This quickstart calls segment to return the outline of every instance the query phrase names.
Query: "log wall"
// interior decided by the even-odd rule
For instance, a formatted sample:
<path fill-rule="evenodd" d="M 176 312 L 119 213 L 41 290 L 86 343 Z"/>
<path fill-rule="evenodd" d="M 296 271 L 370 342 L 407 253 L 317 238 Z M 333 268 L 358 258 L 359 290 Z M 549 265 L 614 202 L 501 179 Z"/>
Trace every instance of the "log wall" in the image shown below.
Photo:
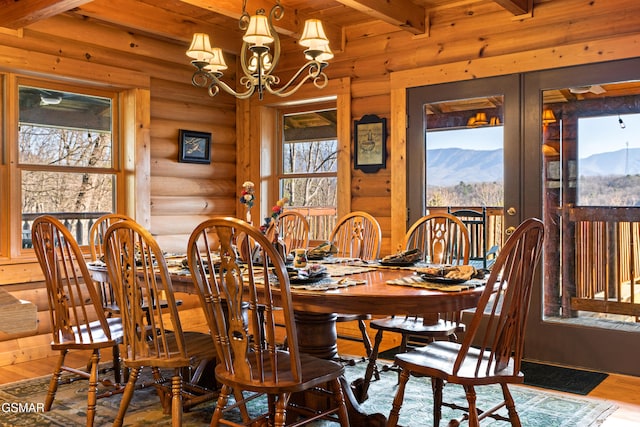
<path fill-rule="evenodd" d="M 233 215 L 235 211 L 236 163 L 235 99 L 222 95 L 213 100 L 202 90 L 191 86 L 192 69 L 185 54 L 187 44 L 159 40 L 134 33 L 127 29 L 100 24 L 91 19 L 81 20 L 65 14 L 33 24 L 17 32 L 0 32 L 0 71 L 32 76 L 130 88 L 142 87 L 150 91 L 150 101 L 137 112 L 148 116 L 135 118 L 138 127 L 148 128 L 148 158 L 136 160 L 134 167 L 150 169 L 142 179 L 146 184 L 139 186 L 145 194 L 135 194 L 135 198 L 151 201 L 144 218 L 136 218 L 148 226 L 165 251 L 185 252 L 189 233 L 204 219 L 213 214 Z M 14 297 L 34 302 L 38 309 L 38 330 L 28 334 L 0 334 L 0 366 L 43 357 L 50 354 L 50 323 L 42 274 L 34 256 L 23 256 L 17 259 L 0 258 L 0 285 Z M 211 165 L 178 163 L 178 138 L 179 128 L 212 133 Z M 9 217 L 9 210 L 3 207 L 0 216 L 3 222 Z"/>

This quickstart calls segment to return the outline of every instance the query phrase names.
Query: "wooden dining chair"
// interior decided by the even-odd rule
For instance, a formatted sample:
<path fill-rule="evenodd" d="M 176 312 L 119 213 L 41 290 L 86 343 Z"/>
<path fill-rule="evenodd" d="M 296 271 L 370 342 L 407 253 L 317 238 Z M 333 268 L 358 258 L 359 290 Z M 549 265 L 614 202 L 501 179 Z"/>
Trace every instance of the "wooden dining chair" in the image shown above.
<path fill-rule="evenodd" d="M 329 239 L 338 250 L 333 256 L 338 257 L 357 258 L 367 261 L 374 260 L 379 258 L 382 239 L 381 227 L 375 217 L 366 212 L 361 211 L 357 211 L 346 215 L 337 222 L 330 235 Z M 372 347 L 370 339 L 368 335 L 365 322 L 371 319 L 371 314 L 360 314 L 338 313 L 336 319 L 336 323 L 340 323 L 356 321 L 361 334 L 366 356 L 367 358 L 370 356 Z M 377 370 L 374 374 L 378 377 Z"/>
<path fill-rule="evenodd" d="M 90 228 L 89 237 L 89 245 L 92 261 L 94 262 L 99 260 L 104 261 L 104 237 L 108 228 L 114 223 L 119 221 L 134 220 L 125 214 L 111 213 L 99 217 Z M 114 292 L 113 287 L 109 281 L 98 282 L 102 304 L 109 316 L 121 314 L 117 303 Z M 167 308 L 167 302 L 163 297 L 158 300 L 161 308 Z M 176 300 L 176 305 L 182 305 L 182 300 Z M 145 309 L 148 302 L 145 300 Z"/>
<path fill-rule="evenodd" d="M 51 345 L 52 349 L 60 354 L 49 385 L 44 408 L 46 412 L 50 410 L 58 388 L 62 371 L 67 371 L 89 379 L 87 394 L 87 426 L 93 426 L 96 410 L 96 402 L 98 398 L 112 395 L 119 388 L 120 378 L 120 356 L 118 344 L 122 342 L 123 334 L 122 321 L 118 318 L 107 318 L 102 308 L 100 296 L 92 280 L 82 252 L 73 236 L 61 222 L 52 216 L 44 215 L 35 219 L 32 226 L 32 239 L 34 249 L 45 279 L 53 339 Z M 88 350 L 92 352 L 87 372 L 64 365 L 65 357 L 70 350 Z M 111 349 L 113 353 L 114 382 L 99 378 L 100 349 Z M 107 392 L 98 395 L 98 382 L 110 387 Z"/>
<path fill-rule="evenodd" d="M 284 426 L 286 421 L 302 416 L 306 418 L 300 425 L 324 417 L 338 422 L 344 427 L 349 425 L 348 416 L 339 378 L 344 374 L 344 368 L 341 364 L 300 353 L 295 325 L 289 279 L 285 264 L 269 240 L 257 229 L 243 221 L 228 217 L 216 217 L 199 224 L 190 236 L 187 255 L 190 272 L 211 332 L 210 345 L 215 345 L 221 357 L 215 371 L 216 378 L 222 387 L 210 425 L 263 425 Z M 325 395 L 329 392 L 334 405 L 324 412 L 302 407 L 298 402 L 293 406 L 288 405 L 293 394 L 314 389 Z M 288 338 L 288 349 L 284 350 L 277 348 L 274 315 L 276 294 Z M 267 411 L 251 421 L 244 403 L 257 395 L 266 394 L 269 402 Z M 259 265 L 253 264 L 248 254 L 254 243 L 261 247 L 265 258 Z M 226 411 L 235 407 L 240 407 L 243 423 L 239 424 L 224 418 Z M 255 310 L 243 310 L 246 302 L 252 309 L 261 304 L 265 306 L 264 328 Z M 212 234 L 219 238 L 219 260 L 210 252 Z M 252 334 L 261 329 L 265 330 L 262 339 L 252 339 Z M 228 399 L 233 392 L 236 404 L 228 405 Z M 238 255 L 249 262 L 240 263 Z"/>
<path fill-rule="evenodd" d="M 524 343 L 525 331 L 535 271 L 541 254 L 544 229 L 543 224 L 539 219 L 531 218 L 524 221 L 509 238 L 497 258 L 467 331 L 461 343 L 446 341 L 435 341 L 423 347 L 395 356 L 395 363 L 402 369 L 399 384 L 387 425 L 392 427 L 397 425 L 407 383 L 411 375 L 431 377 L 434 400 L 434 426 L 439 426 L 442 405 L 454 407 L 449 402 L 443 402 L 443 388 L 445 383 L 463 385 L 468 405 L 467 412 L 462 419 L 468 419 L 470 427 L 478 427 L 480 420 L 489 417 L 506 420 L 495 412 L 506 405 L 509 420 L 513 426 L 520 426 L 520 421 L 508 385 L 522 383 L 525 378 L 520 370 Z M 504 401 L 485 412 L 477 408 L 475 387 L 500 383 Z M 459 421 L 451 420 L 450 426 L 459 426 Z"/>
<path fill-rule="evenodd" d="M 496 244 L 490 248 L 488 247 L 487 210 L 484 206 L 480 210 L 466 209 L 453 210 L 449 207 L 447 212 L 460 219 L 468 230 L 470 245 L 470 249 L 469 264 L 478 269 L 490 269 L 495 261 L 499 248 Z"/>
<path fill-rule="evenodd" d="M 279 222 L 280 238 L 284 241 L 287 251 L 290 252 L 296 249 L 307 249 L 309 244 L 309 234 L 310 226 L 304 215 L 295 211 L 287 210 L 280 215 Z"/>
<path fill-rule="evenodd" d="M 98 218 L 92 225 L 89 232 L 89 246 L 92 262 L 104 261 L 104 236 L 107 230 L 112 223 L 123 220 L 132 219 L 126 215 L 115 213 L 109 213 Z M 102 304 L 108 315 L 118 315 L 120 311 L 115 298 L 112 285 L 107 281 L 98 282 Z"/>
<path fill-rule="evenodd" d="M 375 371 L 379 349 L 385 331 L 401 334 L 401 342 L 398 352 L 403 353 L 407 351 L 409 340 L 418 337 L 427 342 L 439 339 L 457 340 L 457 333 L 464 332 L 465 326 L 461 321 L 461 312 L 450 312 L 448 313 L 433 313 L 429 315 L 394 316 L 381 319 L 375 319 L 370 322 L 371 329 L 377 330 L 364 379 L 361 383 L 357 383 L 355 392 L 357 400 L 361 402 L 367 399 L 367 394 L 371 379 Z M 461 265 L 468 264 L 470 248 L 467 230 L 461 220 L 452 215 L 444 213 L 426 215 L 416 221 L 409 229 L 405 235 L 403 245 L 406 250 L 417 249 L 421 251 L 423 260 L 427 259 L 434 264 Z M 393 369 L 386 366 L 385 370 Z"/>
<path fill-rule="evenodd" d="M 181 425 L 182 411 L 202 402 L 215 398 L 215 392 L 198 385 L 207 364 L 215 359 L 217 354 L 208 334 L 183 330 L 180 319 L 170 276 L 162 250 L 149 232 L 133 220 L 122 220 L 112 224 L 105 233 L 105 260 L 110 281 L 113 285 L 123 324 L 125 356 L 123 362 L 130 372 L 114 426 L 121 426 L 134 392 L 142 367 L 150 367 L 153 375 L 152 385 L 156 388 L 165 413 L 171 413 L 172 425 L 176 427 Z M 155 302 L 162 292 L 168 304 L 163 308 Z"/>
<path fill-rule="evenodd" d="M 336 257 L 358 258 L 364 260 L 374 260 L 379 258 L 382 238 L 381 228 L 376 218 L 367 212 L 357 211 L 346 215 L 337 222 L 330 235 L 329 240 L 336 246 L 337 252 L 333 254 Z"/>

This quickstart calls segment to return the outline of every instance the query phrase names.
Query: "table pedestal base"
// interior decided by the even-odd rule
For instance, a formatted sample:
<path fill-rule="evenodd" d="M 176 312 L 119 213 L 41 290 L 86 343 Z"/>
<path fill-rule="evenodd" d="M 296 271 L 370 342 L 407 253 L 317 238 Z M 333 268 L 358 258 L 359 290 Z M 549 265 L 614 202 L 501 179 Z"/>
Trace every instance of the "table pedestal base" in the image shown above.
<path fill-rule="evenodd" d="M 312 313 L 295 311 L 294 314 L 297 328 L 299 349 L 301 353 L 306 353 L 323 359 L 337 359 L 337 335 L 335 323 L 337 317 L 335 313 L 329 314 Z M 350 425 L 354 427 L 385 427 L 387 418 L 381 413 L 366 414 L 359 405 L 346 378 L 342 377 L 341 382 L 349 415 Z M 307 405 L 313 397 L 310 393 L 302 397 Z M 316 403 L 323 404 L 321 401 Z"/>

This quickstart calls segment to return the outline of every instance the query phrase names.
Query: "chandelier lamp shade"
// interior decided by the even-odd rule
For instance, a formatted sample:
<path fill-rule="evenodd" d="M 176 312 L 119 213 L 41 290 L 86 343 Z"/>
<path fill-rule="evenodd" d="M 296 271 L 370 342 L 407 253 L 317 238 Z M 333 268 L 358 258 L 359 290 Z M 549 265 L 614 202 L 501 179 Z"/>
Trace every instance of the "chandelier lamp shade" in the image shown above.
<path fill-rule="evenodd" d="M 280 85 L 280 78 L 273 74 L 279 61 L 281 50 L 279 37 L 273 25 L 273 20 L 281 20 L 285 10 L 278 0 L 267 16 L 264 9 L 258 9 L 254 15 L 249 15 L 246 11 L 247 0 L 244 0 L 239 26 L 244 33 L 240 61 L 243 74 L 239 81 L 241 89 L 237 91 L 222 80 L 223 71 L 227 69 L 221 48 L 212 47 L 209 35 L 204 33 L 195 33 L 190 46 L 186 53 L 191 59 L 191 63 L 197 68 L 192 77 L 192 84 L 197 87 L 207 88 L 210 96 L 215 96 L 222 90 L 240 99 L 247 99 L 257 92 L 261 101 L 265 92 L 281 97 L 286 97 L 293 94 L 306 82 L 310 81 L 319 89 L 324 88 L 329 81 L 323 70 L 333 56 L 321 20 L 307 18 L 299 44 L 305 48 L 304 55 L 307 62 L 299 68 L 287 83 Z"/>

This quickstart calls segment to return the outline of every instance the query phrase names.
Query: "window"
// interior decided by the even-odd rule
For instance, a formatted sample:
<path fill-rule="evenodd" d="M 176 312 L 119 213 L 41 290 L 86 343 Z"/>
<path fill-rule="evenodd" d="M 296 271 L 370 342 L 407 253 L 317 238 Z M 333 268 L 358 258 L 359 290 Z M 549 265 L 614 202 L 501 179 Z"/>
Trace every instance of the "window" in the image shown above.
<path fill-rule="evenodd" d="M 94 220 L 105 213 L 114 212 L 116 207 L 117 172 L 116 151 L 116 136 L 114 122 L 116 108 L 115 93 L 50 85 L 39 82 L 21 81 L 18 88 L 19 102 L 18 145 L 17 149 L 22 221 L 22 249 L 31 248 L 30 230 L 33 219 L 41 214 L 50 214 L 61 220 L 74 234 L 80 244 L 88 244 L 88 231 Z"/>
<path fill-rule="evenodd" d="M 337 142 L 336 113 L 335 108 L 317 111 L 302 111 L 288 112 L 281 115 L 282 139 L 279 174 L 278 178 L 280 197 L 287 197 L 289 201 L 288 209 L 299 211 L 305 215 L 310 224 L 310 240 L 327 240 L 336 220 L 337 188 Z"/>

